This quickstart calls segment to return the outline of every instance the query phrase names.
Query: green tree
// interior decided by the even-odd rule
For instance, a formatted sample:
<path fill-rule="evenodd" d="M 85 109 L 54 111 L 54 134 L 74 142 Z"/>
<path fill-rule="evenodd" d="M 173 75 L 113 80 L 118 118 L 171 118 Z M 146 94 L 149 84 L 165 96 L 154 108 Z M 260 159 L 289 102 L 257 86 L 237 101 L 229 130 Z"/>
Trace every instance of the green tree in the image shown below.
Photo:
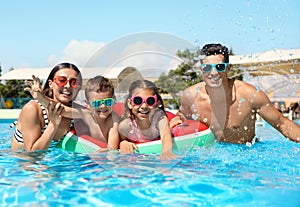
<path fill-rule="evenodd" d="M 27 92 L 24 91 L 24 89 L 27 85 L 26 86 L 25 80 L 8 80 L 3 84 L 4 83 L 0 83 L 0 94 L 1 104 L 3 108 L 4 106 L 4 100 L 10 99 L 13 100 L 14 106 L 18 108 L 23 106 L 31 97 L 31 95 Z M 2 72 L 2 70 L 1 65 L 0 67 L 0 76 Z M 15 69 L 11 67 L 10 71 Z"/>
<path fill-rule="evenodd" d="M 197 58 L 199 51 L 198 47 L 194 49 L 188 49 L 180 51 L 177 51 L 177 56 L 182 59 L 182 63 L 178 65 L 178 67 L 169 71 L 168 74 L 163 73 L 158 79 L 155 83 L 158 87 L 160 89 L 160 93 L 167 94 L 171 95 L 172 99 L 167 102 L 176 106 L 174 107 L 179 107 L 180 97 L 181 92 L 188 87 L 202 80 L 199 75 L 199 71 L 194 67 L 197 62 Z"/>
<path fill-rule="evenodd" d="M 24 89 L 26 86 L 25 80 L 8 80 L 4 82 L 6 83 L 4 84 L 1 83 L 1 85 L 4 87 L 1 87 L 1 93 L 3 97 L 8 98 L 29 98 L 31 97 L 29 93 L 25 92 Z M 14 70 L 12 67 L 9 71 Z"/>

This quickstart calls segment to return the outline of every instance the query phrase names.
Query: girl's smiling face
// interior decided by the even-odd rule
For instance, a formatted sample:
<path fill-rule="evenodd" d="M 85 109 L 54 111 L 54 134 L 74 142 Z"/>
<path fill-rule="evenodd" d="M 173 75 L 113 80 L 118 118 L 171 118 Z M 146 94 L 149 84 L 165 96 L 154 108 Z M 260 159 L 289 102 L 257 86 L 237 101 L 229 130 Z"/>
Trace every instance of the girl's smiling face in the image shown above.
<path fill-rule="evenodd" d="M 148 119 L 151 111 L 155 108 L 157 108 L 158 102 L 157 104 L 157 99 L 152 89 L 147 88 L 145 89 L 136 89 L 132 95 L 132 97 L 138 96 L 145 100 L 150 97 L 153 101 L 153 97 L 155 97 L 155 103 L 152 105 L 151 103 L 150 105 L 144 102 L 144 101 L 139 105 L 133 103 L 133 100 L 130 99 L 129 98 L 127 103 L 129 108 L 132 112 L 136 119 L 142 120 L 147 119 Z M 152 100 L 151 102 L 152 104 Z"/>

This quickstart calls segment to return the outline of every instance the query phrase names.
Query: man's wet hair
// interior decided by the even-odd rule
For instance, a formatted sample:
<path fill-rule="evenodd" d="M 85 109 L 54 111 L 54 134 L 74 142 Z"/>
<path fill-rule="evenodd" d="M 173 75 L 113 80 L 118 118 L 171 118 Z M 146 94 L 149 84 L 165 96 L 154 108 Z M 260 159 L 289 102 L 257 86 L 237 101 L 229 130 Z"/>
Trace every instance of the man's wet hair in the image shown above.
<path fill-rule="evenodd" d="M 212 43 L 213 44 L 208 44 L 204 45 L 200 52 L 200 60 L 202 64 L 202 60 L 207 56 L 221 54 L 224 56 L 224 61 L 225 63 L 229 63 L 229 51 L 227 47 L 220 44 Z"/>

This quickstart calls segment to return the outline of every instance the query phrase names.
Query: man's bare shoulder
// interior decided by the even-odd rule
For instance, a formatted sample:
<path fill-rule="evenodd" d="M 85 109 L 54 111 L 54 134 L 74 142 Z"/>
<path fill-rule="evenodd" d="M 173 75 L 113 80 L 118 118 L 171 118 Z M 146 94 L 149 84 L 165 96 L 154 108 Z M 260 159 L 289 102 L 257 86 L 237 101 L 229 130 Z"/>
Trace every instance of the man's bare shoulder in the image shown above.
<path fill-rule="evenodd" d="M 193 95 L 199 92 L 200 91 L 206 90 L 205 89 L 205 84 L 204 82 L 200 82 L 198 83 L 193 85 L 189 87 L 184 90 L 184 94 L 189 95 Z"/>
<path fill-rule="evenodd" d="M 260 87 L 252 85 L 248 83 L 241 81 L 235 81 L 235 84 L 236 90 L 240 97 L 246 98 L 252 102 L 254 104 L 258 104 L 260 105 L 269 102 L 269 100 L 266 94 L 260 88 Z"/>
<path fill-rule="evenodd" d="M 255 86 L 243 81 L 237 80 L 236 81 L 235 79 L 234 84 L 238 92 L 239 91 L 244 93 L 255 92 L 253 91 L 257 90 Z"/>

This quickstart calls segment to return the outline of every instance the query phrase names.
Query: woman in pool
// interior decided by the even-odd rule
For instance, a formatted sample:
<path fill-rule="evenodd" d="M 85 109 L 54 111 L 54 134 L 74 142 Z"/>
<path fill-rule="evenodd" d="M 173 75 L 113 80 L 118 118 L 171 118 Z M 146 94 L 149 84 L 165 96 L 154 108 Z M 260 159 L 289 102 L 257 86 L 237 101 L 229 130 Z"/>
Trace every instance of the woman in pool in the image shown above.
<path fill-rule="evenodd" d="M 87 135 L 99 140 L 103 143 L 107 144 L 107 148 L 99 150 L 102 152 L 108 150 L 106 149 L 111 149 L 115 150 L 119 148 L 119 142 L 120 142 L 118 130 L 118 123 L 121 117 L 113 110 L 113 106 L 115 102 L 115 96 L 113 83 L 108 79 L 100 75 L 93 78 L 90 78 L 87 82 L 85 88 L 86 106 L 84 107 L 76 103 L 76 107 L 71 107 L 67 105 L 63 105 L 64 110 L 61 112 L 61 116 L 75 119 L 74 128 L 77 136 Z M 25 90 L 32 92 L 31 95 L 40 102 L 43 106 L 47 106 L 50 102 L 57 102 L 54 100 L 52 100 L 45 96 L 41 91 L 39 78 L 33 75 L 33 82 L 27 82 L 32 87 Z"/>
<path fill-rule="evenodd" d="M 16 124 L 16 129 L 12 139 L 11 149 L 15 150 L 20 149 L 25 149 L 26 151 L 47 150 L 53 141 L 59 141 L 71 128 L 73 124 L 72 119 L 63 117 L 60 115 L 63 109 L 62 104 L 72 106 L 73 101 L 76 97 L 82 85 L 82 79 L 80 71 L 75 65 L 68 63 L 61 63 L 54 67 L 47 78 L 43 91 L 46 96 L 56 101 L 57 104 L 50 102 L 46 108 L 36 101 L 29 101 L 22 109 Z"/>
<path fill-rule="evenodd" d="M 133 153 L 134 149 L 138 150 L 137 143 L 143 143 L 152 141 L 160 139 L 162 140 L 162 151 L 160 157 L 162 159 L 171 159 L 176 158 L 172 151 L 172 137 L 170 128 L 167 116 L 165 113 L 162 99 L 158 92 L 156 85 L 152 82 L 147 80 L 135 80 L 131 85 L 129 89 L 129 94 L 126 102 L 125 103 L 125 111 L 123 116 L 119 124 L 119 131 L 121 140 L 120 145 L 120 149 L 121 153 Z"/>

